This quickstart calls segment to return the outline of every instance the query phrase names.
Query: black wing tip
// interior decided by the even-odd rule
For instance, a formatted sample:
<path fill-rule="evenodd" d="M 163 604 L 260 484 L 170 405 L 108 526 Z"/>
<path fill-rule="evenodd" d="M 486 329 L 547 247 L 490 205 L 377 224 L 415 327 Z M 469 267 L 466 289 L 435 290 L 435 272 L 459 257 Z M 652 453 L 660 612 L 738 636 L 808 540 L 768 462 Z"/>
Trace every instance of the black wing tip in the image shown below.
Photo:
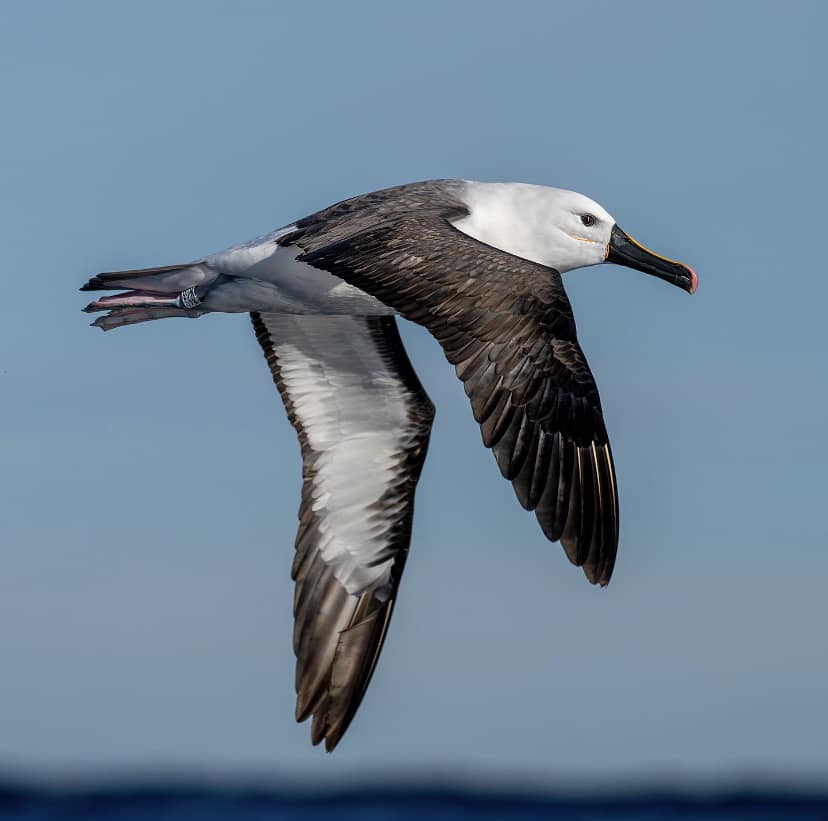
<path fill-rule="evenodd" d="M 598 567 L 584 565 L 582 568 L 587 580 L 593 585 L 597 585 L 602 589 L 607 587 L 611 581 L 612 569 L 606 569 Z"/>
<path fill-rule="evenodd" d="M 599 548 L 600 554 L 605 558 L 597 563 L 586 561 L 576 556 L 577 540 L 573 543 L 561 538 L 561 542 L 565 553 L 571 564 L 581 568 L 589 583 L 604 588 L 608 586 L 612 577 L 618 545 L 617 536 L 608 543 L 602 544 Z"/>
<path fill-rule="evenodd" d="M 327 682 L 313 693 L 304 694 L 301 683 L 297 689 L 296 721 L 303 721 L 312 716 L 310 732 L 312 745 L 317 746 L 324 740 L 326 753 L 333 752 L 351 725 L 362 702 L 374 673 L 385 638 L 396 598 L 392 597 L 380 603 L 378 608 L 368 613 L 362 613 L 354 623 L 340 632 L 340 644 L 344 637 L 355 637 L 360 647 L 360 663 L 348 678 L 349 682 L 347 692 L 332 693 L 331 686 L 333 680 L 343 678 L 334 669 L 337 664 L 336 655 L 332 661 Z"/>
<path fill-rule="evenodd" d="M 326 754 L 330 754 L 333 753 L 340 741 L 344 732 L 343 730 L 342 732 L 336 733 L 323 734 L 319 737 L 311 736 L 311 742 L 314 747 L 319 746 L 324 740 L 324 749 Z"/>
<path fill-rule="evenodd" d="M 338 744 L 341 739 L 341 734 L 332 734 L 325 737 L 325 752 L 329 754 L 334 752 Z"/>
<path fill-rule="evenodd" d="M 328 722 L 327 710 L 324 704 L 316 706 L 321 707 L 321 711 L 314 716 L 311 726 L 311 742 L 314 747 L 319 746 L 324 740 L 324 748 L 326 753 L 332 753 L 336 748 L 350 725 L 353 718 L 353 714 L 332 725 Z"/>
<path fill-rule="evenodd" d="M 336 728 L 325 727 L 321 732 L 319 737 L 312 736 L 312 745 L 319 746 L 324 740 L 324 746 L 325 752 L 329 754 L 334 752 L 349 726 L 350 722 L 348 722 L 343 726 Z"/>
<path fill-rule="evenodd" d="M 302 704 L 301 695 L 297 700 L 295 712 L 295 719 L 297 723 L 302 723 L 312 716 L 313 712 L 313 704 Z"/>

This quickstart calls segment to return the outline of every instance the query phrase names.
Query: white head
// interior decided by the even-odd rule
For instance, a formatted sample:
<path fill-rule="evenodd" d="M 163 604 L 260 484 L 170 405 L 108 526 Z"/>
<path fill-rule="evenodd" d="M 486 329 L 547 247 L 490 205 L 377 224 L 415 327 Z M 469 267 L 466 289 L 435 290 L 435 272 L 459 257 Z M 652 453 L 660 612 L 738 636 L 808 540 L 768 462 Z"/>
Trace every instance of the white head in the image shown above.
<path fill-rule="evenodd" d="M 455 223 L 455 227 L 481 241 L 507 252 L 554 268 L 560 272 L 604 262 L 615 219 L 601 206 L 582 194 L 568 190 L 518 183 L 485 183 L 469 182 L 463 197 L 471 213 Z"/>
<path fill-rule="evenodd" d="M 600 205 L 582 194 L 567 190 L 520 183 L 484 183 L 467 181 L 462 197 L 470 211 L 469 215 L 454 222 L 455 227 L 478 240 L 506 252 L 553 268 L 562 273 L 573 269 L 611 261 L 653 274 L 693 292 L 697 282 L 695 273 L 686 266 L 655 254 L 634 241 L 618 227 L 613 217 Z"/>

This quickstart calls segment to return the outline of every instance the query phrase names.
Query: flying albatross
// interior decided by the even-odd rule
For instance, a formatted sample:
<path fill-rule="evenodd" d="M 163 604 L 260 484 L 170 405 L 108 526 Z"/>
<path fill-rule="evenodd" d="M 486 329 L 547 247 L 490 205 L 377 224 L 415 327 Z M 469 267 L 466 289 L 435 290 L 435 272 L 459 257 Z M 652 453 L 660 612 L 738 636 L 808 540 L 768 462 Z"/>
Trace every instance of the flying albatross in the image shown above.
<path fill-rule="evenodd" d="M 692 268 L 651 252 L 627 235 L 600 205 L 576 192 L 527 184 L 437 180 L 399 186 L 345 200 L 269 234 L 190 263 L 94 275 L 81 290 L 125 290 L 92 302 L 85 311 L 108 311 L 92 323 L 103 330 L 166 317 L 199 317 L 210 312 L 247 312 L 302 448 L 303 483 L 293 566 L 297 721 L 312 717 L 311 740 L 333 750 L 349 726 L 371 679 L 387 630 L 410 543 L 415 490 L 427 450 L 435 410 L 405 353 L 394 318 L 399 315 L 423 326 L 437 339 L 464 386 L 484 441 L 524 508 L 533 511 L 546 538 L 560 542 L 572 563 L 582 567 L 590 583 L 608 584 L 615 563 L 619 523 L 615 473 L 596 384 L 577 339 L 574 318 L 560 274 L 579 267 L 611 261 L 651 274 L 693 293 L 698 281 Z"/>

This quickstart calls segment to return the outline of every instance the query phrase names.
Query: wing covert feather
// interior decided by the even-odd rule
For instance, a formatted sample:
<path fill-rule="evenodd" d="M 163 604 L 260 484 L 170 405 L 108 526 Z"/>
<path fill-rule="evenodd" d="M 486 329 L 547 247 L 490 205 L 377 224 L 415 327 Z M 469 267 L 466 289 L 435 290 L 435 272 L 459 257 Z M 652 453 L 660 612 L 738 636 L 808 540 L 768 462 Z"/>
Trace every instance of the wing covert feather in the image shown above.
<path fill-rule="evenodd" d="M 546 537 L 560 541 L 570 561 L 581 566 L 590 582 L 608 584 L 614 565 L 618 540 L 618 504 L 614 468 L 597 387 L 578 340 L 572 311 L 559 272 L 488 246 L 456 230 L 451 221 L 466 212 L 449 187 L 438 194 L 418 189 L 405 197 L 408 208 L 386 207 L 372 216 L 359 208 L 359 198 L 303 220 L 279 242 L 301 248 L 300 260 L 329 272 L 373 295 L 408 319 L 426 327 L 439 342 L 463 383 L 486 447 L 491 448 L 503 476 L 511 481 L 520 504 L 533 510 Z"/>

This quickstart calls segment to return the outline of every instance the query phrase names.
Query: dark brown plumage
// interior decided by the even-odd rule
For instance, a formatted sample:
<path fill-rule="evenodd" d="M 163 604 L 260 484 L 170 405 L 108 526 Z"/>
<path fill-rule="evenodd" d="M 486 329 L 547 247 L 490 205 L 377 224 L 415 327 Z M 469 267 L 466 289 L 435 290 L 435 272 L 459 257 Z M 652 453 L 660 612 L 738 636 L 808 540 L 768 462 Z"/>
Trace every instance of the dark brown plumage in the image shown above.
<path fill-rule="evenodd" d="M 297 229 L 280 239 L 280 244 L 301 247 L 300 260 L 331 273 L 381 300 L 407 318 L 424 326 L 437 338 L 464 385 L 486 446 L 492 449 L 503 476 L 511 480 L 520 504 L 534 511 L 547 538 L 561 541 L 569 560 L 582 567 L 590 582 L 606 585 L 610 579 L 618 545 L 618 503 L 613 463 L 597 388 L 577 339 L 574 318 L 559 272 L 485 245 L 455 229 L 450 222 L 465 214 L 465 207 L 442 184 L 426 183 L 408 186 L 397 196 L 368 195 L 345 201 L 297 223 Z"/>

